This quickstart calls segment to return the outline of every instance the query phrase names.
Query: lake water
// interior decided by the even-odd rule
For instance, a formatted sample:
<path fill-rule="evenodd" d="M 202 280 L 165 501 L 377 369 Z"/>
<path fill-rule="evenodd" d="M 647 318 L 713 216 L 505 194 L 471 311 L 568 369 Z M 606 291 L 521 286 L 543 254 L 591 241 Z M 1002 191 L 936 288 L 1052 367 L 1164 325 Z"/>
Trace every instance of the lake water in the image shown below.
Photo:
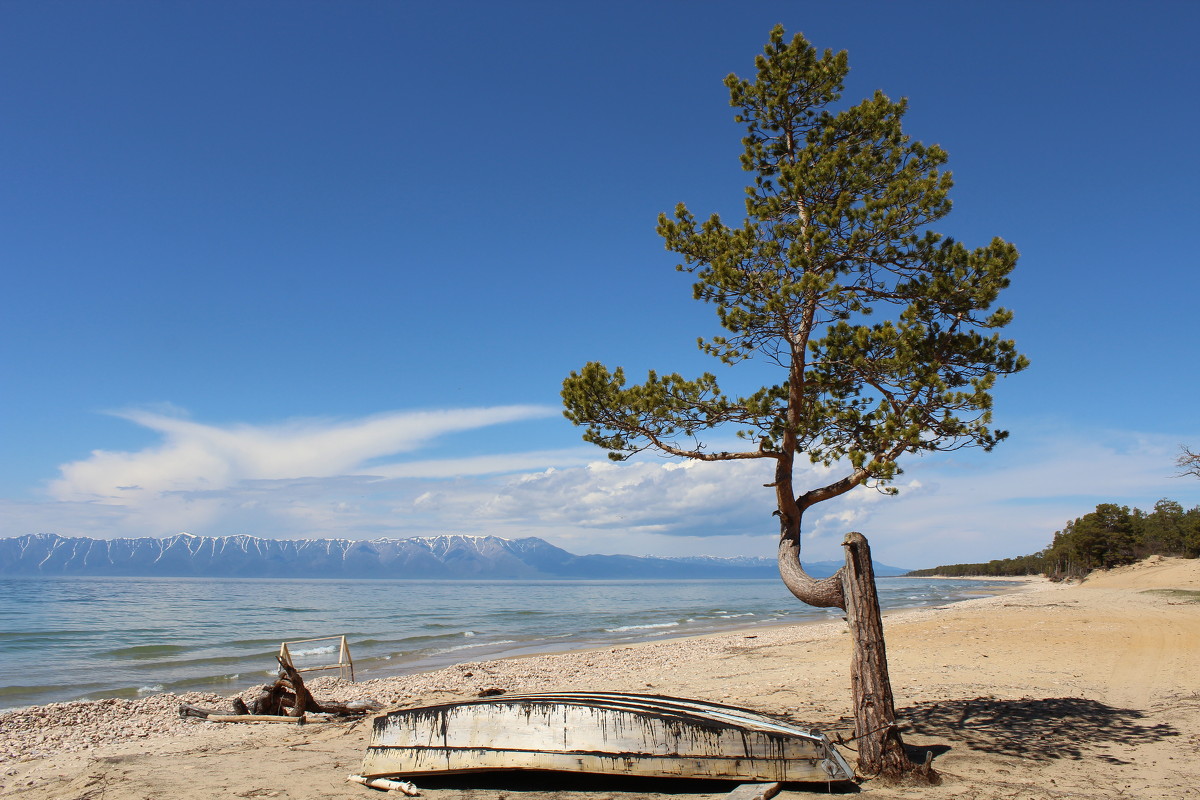
<path fill-rule="evenodd" d="M 701 581 L 415 581 L 143 578 L 0 578 L 0 709 L 82 698 L 134 697 L 155 692 L 201 690 L 232 693 L 269 680 L 281 641 L 346 634 L 359 680 L 429 670 L 461 662 L 532 653 L 578 649 L 745 628 L 826 619 L 842 612 L 809 608 L 793 598 L 778 579 Z M 879 581 L 881 605 L 886 609 L 942 604 L 1000 590 L 997 583 L 882 577 Z M 309 653 L 309 658 L 336 660 L 336 653 Z"/>

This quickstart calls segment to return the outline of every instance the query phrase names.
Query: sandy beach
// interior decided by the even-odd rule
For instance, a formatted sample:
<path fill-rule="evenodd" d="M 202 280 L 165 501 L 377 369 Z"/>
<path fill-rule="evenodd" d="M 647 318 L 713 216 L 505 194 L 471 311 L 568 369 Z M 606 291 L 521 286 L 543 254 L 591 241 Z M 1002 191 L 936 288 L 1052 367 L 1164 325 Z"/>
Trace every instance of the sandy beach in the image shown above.
<path fill-rule="evenodd" d="M 880 798 L 1200 798 L 1200 590 L 1200 560 L 1156 559 L 1092 576 L 1079 586 L 1017 580 L 1008 594 L 892 614 L 885 619 L 892 680 L 907 744 L 932 749 L 943 783 L 934 787 L 889 786 L 873 780 L 849 790 Z M 0 714 L 0 796 L 75 800 L 144 800 L 148 798 L 368 798 L 374 791 L 345 782 L 361 761 L 369 735 L 370 721 L 289 725 L 225 725 L 177 718 L 180 702 L 228 709 L 230 698 L 193 694 L 53 705 Z M 484 690 L 527 691 L 571 689 L 635 691 L 712 699 L 775 714 L 830 732 L 849 730 L 849 639 L 843 622 L 835 621 L 587 651 L 464 664 L 436 672 L 349 684 L 325 677 L 311 682 L 319 700 L 371 699 L 390 707 L 471 697 Z M 418 782 L 424 796 L 436 800 L 614 800 L 723 797 L 731 785 L 681 785 L 513 773 L 502 776 L 459 776 Z M 821 787 L 785 787 L 784 799 L 809 796 Z"/>

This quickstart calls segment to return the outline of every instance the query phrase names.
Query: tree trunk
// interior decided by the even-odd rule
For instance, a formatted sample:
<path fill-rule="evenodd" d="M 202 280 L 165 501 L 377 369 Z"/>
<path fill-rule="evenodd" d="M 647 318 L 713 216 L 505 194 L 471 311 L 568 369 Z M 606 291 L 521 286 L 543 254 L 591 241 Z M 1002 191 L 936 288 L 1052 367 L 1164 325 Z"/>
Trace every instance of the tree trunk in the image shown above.
<path fill-rule="evenodd" d="M 780 574 L 786 587 L 793 595 L 806 604 L 817 607 L 845 608 L 843 585 L 840 573 L 825 579 L 816 579 L 806 573 L 799 561 L 799 545 L 788 539 L 781 539 L 777 557 Z"/>
<path fill-rule="evenodd" d="M 791 486 L 787 470 L 781 470 L 777 475 L 777 494 L 780 505 L 780 540 L 777 555 L 778 568 L 785 586 L 793 595 L 806 604 L 823 608 L 845 608 L 842 580 L 838 574 L 824 579 L 816 579 L 806 573 L 800 561 L 801 543 L 801 523 L 804 509 L 790 497 Z"/>
<path fill-rule="evenodd" d="M 868 542 L 860 532 L 850 532 L 844 538 L 846 562 L 842 575 L 846 612 L 854 647 L 851 669 L 851 681 L 858 752 L 858 771 L 866 776 L 899 777 L 910 773 L 917 767 L 907 757 L 899 731 L 895 723 L 895 709 L 888 671 L 882 622 Z"/>

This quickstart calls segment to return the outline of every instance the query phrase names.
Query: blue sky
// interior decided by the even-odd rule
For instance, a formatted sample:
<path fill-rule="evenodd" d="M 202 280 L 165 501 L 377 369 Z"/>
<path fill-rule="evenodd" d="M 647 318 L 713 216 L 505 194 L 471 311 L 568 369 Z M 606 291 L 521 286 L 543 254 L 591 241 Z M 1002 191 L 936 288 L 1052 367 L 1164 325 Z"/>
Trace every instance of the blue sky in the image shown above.
<path fill-rule="evenodd" d="M 997 388 L 997 421 L 1013 435 L 994 452 L 909 460 L 897 499 L 859 491 L 810 511 L 806 558 L 837 558 L 845 529 L 863 530 L 884 562 L 912 566 L 1010 556 L 1038 550 L 1063 523 L 1108 500 L 1149 508 L 1162 496 L 1200 504 L 1200 481 L 1172 477 L 1179 444 L 1200 445 L 1195 309 L 1200 283 L 1196 252 L 1200 65 L 1191 40 L 1200 20 L 1195 3 L 773 3 L 27 2 L 0 4 L 0 265 L 4 278 L 0 341 L 0 536 L 44 532 L 105 537 L 178 533 L 365 538 L 458 532 L 540 536 L 576 552 L 773 554 L 772 499 L 758 464 L 687 465 L 651 457 L 613 466 L 559 414 L 560 380 L 587 361 L 692 374 L 716 367 L 693 344 L 717 326 L 653 231 L 657 214 L 685 201 L 695 214 L 738 218 L 745 176 L 723 76 L 748 75 L 773 23 L 851 56 L 847 101 L 881 90 L 911 100 L 906 132 L 949 150 L 956 210 L 936 228 L 973 246 L 999 234 L 1023 253 L 1004 303 L 1017 314 L 1009 330 L 1033 365 Z"/>

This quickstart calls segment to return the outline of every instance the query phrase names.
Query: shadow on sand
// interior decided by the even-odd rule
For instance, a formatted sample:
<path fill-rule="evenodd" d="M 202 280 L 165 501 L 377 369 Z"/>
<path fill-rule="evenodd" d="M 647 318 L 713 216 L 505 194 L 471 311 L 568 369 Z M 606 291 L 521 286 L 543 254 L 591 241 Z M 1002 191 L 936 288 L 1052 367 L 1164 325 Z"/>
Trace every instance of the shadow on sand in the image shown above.
<path fill-rule="evenodd" d="M 907 729 L 919 735 L 949 739 L 955 746 L 1038 761 L 1081 758 L 1085 749 L 1109 745 L 1139 745 L 1179 735 L 1179 731 L 1165 723 L 1147 724 L 1141 711 L 1113 707 L 1096 701 L 1077 698 L 1002 700 L 978 698 L 940 703 L 925 703 L 899 710 L 897 716 L 909 722 Z M 936 757 L 949 748 L 933 746 L 913 750 L 931 750 Z M 1104 756 L 1111 763 L 1128 763 L 1112 756 Z"/>
<path fill-rule="evenodd" d="M 422 789 L 436 789 L 464 791 L 498 792 L 501 797 L 506 792 L 586 793 L 594 798 L 596 791 L 606 796 L 625 794 L 641 797 L 680 795 L 712 795 L 723 797 L 744 781 L 655 778 L 615 775 L 528 771 L 512 771 L 422 777 L 416 781 Z M 857 793 L 860 789 L 853 783 L 790 783 L 785 785 L 790 790 L 838 794 Z"/>
<path fill-rule="evenodd" d="M 722 786 L 721 782 L 662 779 L 650 779 L 610 775 L 587 775 L 575 773 L 523 771 L 475 773 L 421 777 L 420 788 L 439 789 L 469 789 L 504 791 L 551 791 L 568 792 L 591 791 L 684 794 L 719 791 Z"/>

